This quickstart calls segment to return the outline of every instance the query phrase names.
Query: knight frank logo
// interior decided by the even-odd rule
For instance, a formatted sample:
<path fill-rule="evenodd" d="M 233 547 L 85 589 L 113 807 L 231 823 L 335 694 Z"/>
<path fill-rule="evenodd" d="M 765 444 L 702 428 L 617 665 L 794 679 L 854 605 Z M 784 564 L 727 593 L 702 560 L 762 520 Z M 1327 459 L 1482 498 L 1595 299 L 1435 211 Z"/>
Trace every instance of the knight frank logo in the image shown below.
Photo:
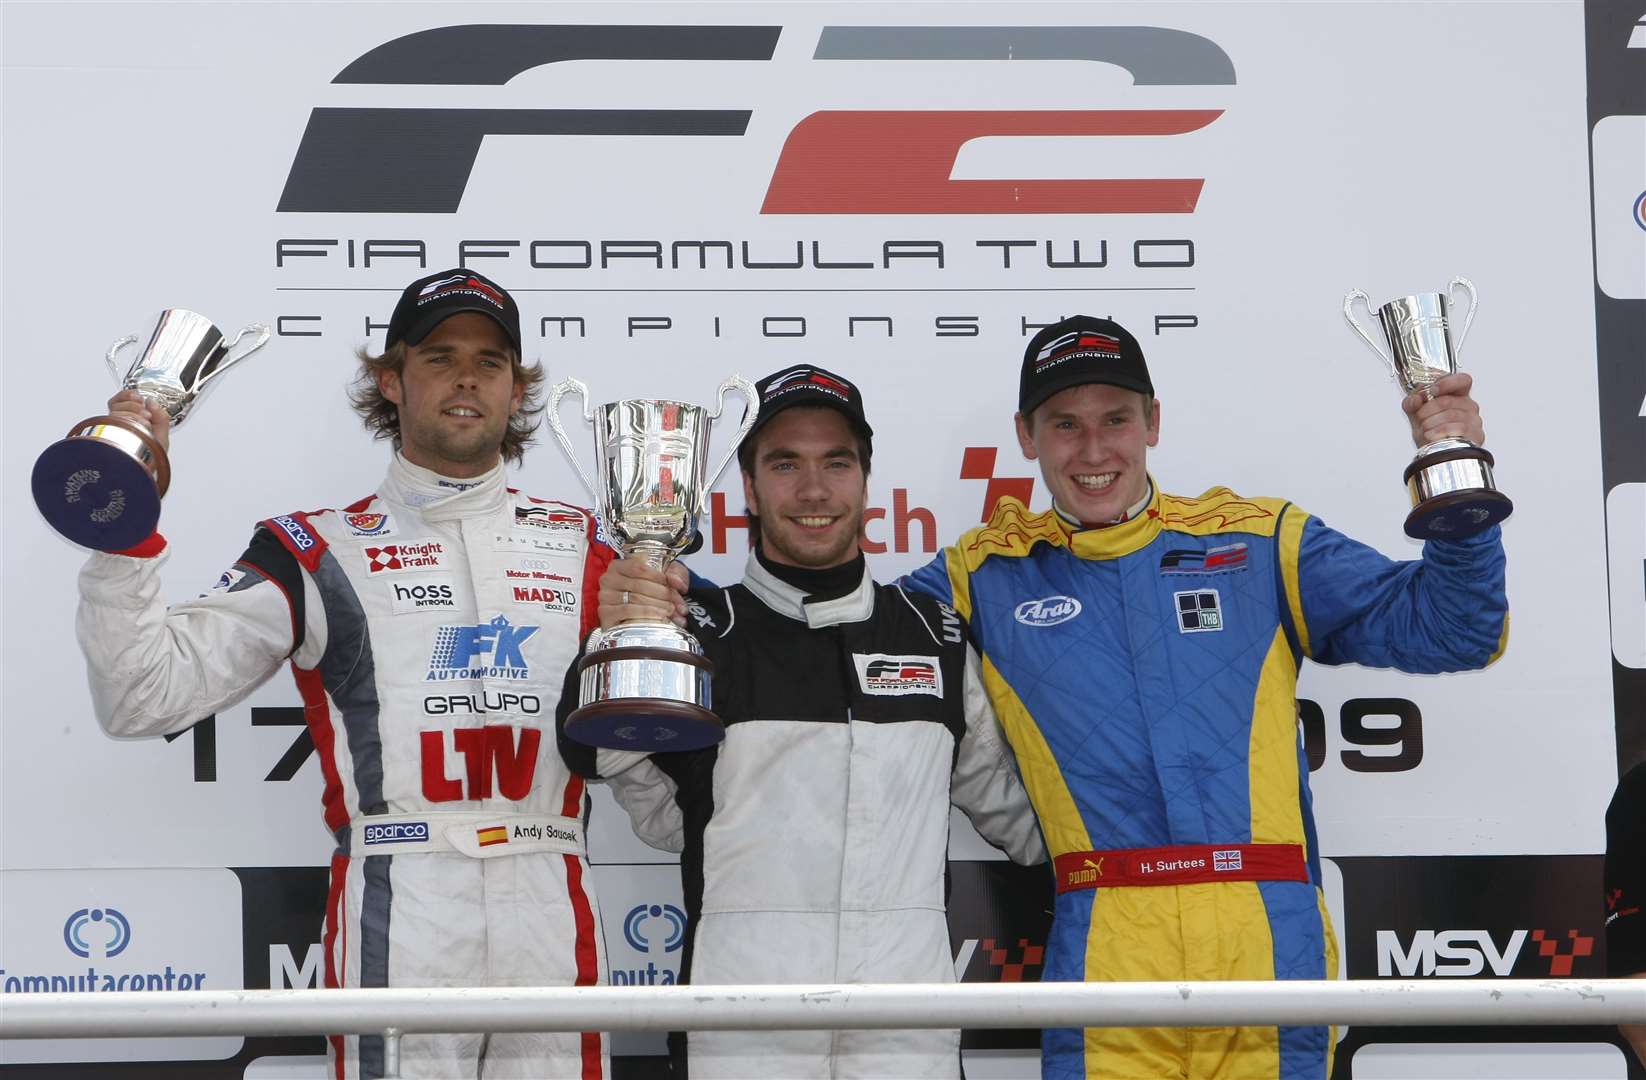
<path fill-rule="evenodd" d="M 1222 116 L 1222 109 L 1105 109 L 1044 107 L 1026 110 L 820 110 L 807 115 L 787 133 L 760 210 L 767 214 L 1192 214 L 1205 178 L 950 179 L 961 146 L 978 138 L 1005 136 L 1158 137 L 1198 131 Z M 313 109 L 276 209 L 296 213 L 456 213 L 486 135 L 743 138 L 753 109 L 320 107 Z M 781 26 L 557 25 L 451 25 L 422 31 L 377 45 L 342 69 L 333 84 L 407 86 L 501 86 L 535 67 L 570 61 L 686 61 L 727 64 L 772 63 Z M 812 54 L 813 62 L 1084 61 L 1119 66 L 1137 87 L 1224 86 L 1236 83 L 1232 60 L 1216 42 L 1186 31 L 1154 26 L 833 26 L 822 28 Z M 660 166 L 659 177 L 677 176 Z"/>

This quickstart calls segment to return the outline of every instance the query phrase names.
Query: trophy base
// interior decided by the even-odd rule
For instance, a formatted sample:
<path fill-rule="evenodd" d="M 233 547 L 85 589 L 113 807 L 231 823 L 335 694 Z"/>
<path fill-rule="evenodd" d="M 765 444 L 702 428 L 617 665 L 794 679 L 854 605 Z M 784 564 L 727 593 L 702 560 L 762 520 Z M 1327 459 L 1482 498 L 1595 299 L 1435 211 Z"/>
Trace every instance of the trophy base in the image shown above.
<path fill-rule="evenodd" d="M 1492 472 L 1494 460 L 1489 451 L 1460 439 L 1449 439 L 1422 449 L 1405 471 L 1404 478 L 1414 506 L 1404 524 L 1406 534 L 1417 539 L 1464 539 L 1475 535 L 1508 517 L 1514 508 L 1510 499 L 1495 488 Z"/>
<path fill-rule="evenodd" d="M 710 711 L 712 665 L 691 636 L 671 623 L 627 623 L 592 635 L 586 653 L 578 663 L 581 706 L 566 719 L 566 736 L 584 744 L 602 748 L 645 752 L 691 750 L 713 745 L 724 739 L 724 724 Z"/>
<path fill-rule="evenodd" d="M 169 465 L 164 452 L 150 435 L 113 417 L 97 417 L 76 426 L 68 437 L 47 448 L 36 461 L 32 475 L 32 491 L 36 505 L 47 522 L 65 538 L 81 546 L 116 553 L 139 544 L 154 532 L 160 517 L 161 498 L 169 481 Z"/>

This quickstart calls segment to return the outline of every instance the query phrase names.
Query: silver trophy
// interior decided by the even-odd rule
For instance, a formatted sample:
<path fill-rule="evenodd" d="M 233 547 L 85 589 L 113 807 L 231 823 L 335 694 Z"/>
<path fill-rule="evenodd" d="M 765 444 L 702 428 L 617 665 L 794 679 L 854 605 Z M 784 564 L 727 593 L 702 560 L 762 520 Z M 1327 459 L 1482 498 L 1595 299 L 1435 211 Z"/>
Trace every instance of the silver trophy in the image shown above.
<path fill-rule="evenodd" d="M 138 544 L 154 532 L 170 477 L 169 459 L 143 419 L 130 415 L 102 415 L 85 420 L 71 428 L 67 437 L 47 448 L 34 463 L 32 493 L 43 516 L 58 532 L 75 543 L 105 551 L 121 551 Z M 133 390 L 166 410 L 173 428 L 180 426 L 211 382 L 269 341 L 270 329 L 257 323 L 244 328 L 230 340 L 205 316 L 183 309 L 163 310 L 146 347 L 122 378 L 115 359 L 121 349 L 140 340 L 132 335 L 115 341 L 104 358 L 119 387 Z M 256 334 L 248 345 L 239 345 L 248 334 Z"/>
<path fill-rule="evenodd" d="M 690 547 L 710 493 L 756 419 L 759 404 L 753 384 L 738 374 L 721 383 L 714 411 L 689 403 L 661 400 L 623 400 L 600 405 L 591 413 L 586 386 L 576 378 L 565 379 L 552 389 L 547 407 L 549 425 L 590 493 L 611 545 L 623 556 L 640 556 L 660 570 Z M 566 735 L 591 746 L 642 751 L 695 749 L 721 741 L 725 727 L 710 709 L 712 665 L 693 636 L 666 620 L 632 620 L 592 634 L 579 665 L 580 707 L 567 718 Z M 595 427 L 596 476 L 594 481 L 584 472 L 557 415 L 563 396 L 574 392 L 583 399 L 583 419 Z M 739 432 L 712 476 L 707 469 L 710 434 L 732 388 L 748 402 Z"/>
<path fill-rule="evenodd" d="M 1463 277 L 1453 277 L 1445 293 L 1425 293 L 1396 298 L 1375 310 L 1391 352 L 1385 353 L 1355 318 L 1353 303 L 1360 299 L 1372 310 L 1367 294 L 1356 288 L 1345 296 L 1343 311 L 1351 327 L 1391 370 L 1406 394 L 1422 391 L 1427 398 L 1435 381 L 1458 370 L 1457 358 L 1477 310 L 1477 293 L 1472 283 Z M 1421 447 L 1403 474 L 1414 506 L 1404 523 L 1407 535 L 1420 539 L 1462 539 L 1480 532 L 1510 515 L 1513 503 L 1495 487 L 1493 476 L 1494 459 L 1490 452 L 1461 437 L 1442 438 Z M 1454 344 L 1449 335 L 1449 302 L 1452 291 L 1460 287 L 1468 293 L 1469 305 L 1462 329 Z"/>

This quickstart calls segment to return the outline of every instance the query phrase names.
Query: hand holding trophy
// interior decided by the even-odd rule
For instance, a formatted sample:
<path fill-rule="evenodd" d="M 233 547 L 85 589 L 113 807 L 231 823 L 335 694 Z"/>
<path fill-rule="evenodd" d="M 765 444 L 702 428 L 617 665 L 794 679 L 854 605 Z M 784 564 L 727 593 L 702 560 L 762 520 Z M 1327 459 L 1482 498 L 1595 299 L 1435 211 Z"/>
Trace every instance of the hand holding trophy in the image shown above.
<path fill-rule="evenodd" d="M 137 545 L 154 532 L 170 477 L 169 456 L 139 414 L 124 411 L 85 420 L 71 428 L 67 437 L 44 450 L 33 468 L 32 490 L 38 509 L 55 530 L 76 544 L 114 553 Z M 146 347 L 122 379 L 114 361 L 118 351 L 139 339 L 131 335 L 114 342 L 105 359 L 118 384 L 165 410 L 173 427 L 180 425 L 210 382 L 266 343 L 271 333 L 262 325 L 247 326 L 226 343 L 222 332 L 204 316 L 181 308 L 163 311 Z M 258 336 L 238 352 L 236 346 L 251 332 Z"/>
<path fill-rule="evenodd" d="M 759 399 L 751 382 L 735 374 L 720 385 L 715 411 L 677 401 L 633 399 L 602 404 L 591 415 L 585 384 L 568 377 L 552 389 L 547 406 L 548 423 L 590 493 L 610 543 L 625 557 L 639 555 L 660 570 L 686 550 L 696 534 L 697 518 L 706 511 L 708 496 L 756 419 Z M 591 634 L 579 665 L 580 707 L 569 715 L 565 734 L 590 746 L 641 751 L 689 750 L 717 743 L 724 737 L 724 726 L 710 709 L 712 665 L 693 636 L 666 620 L 634 619 Z M 584 400 L 584 421 L 595 425 L 596 475 L 593 481 L 584 471 L 558 418 L 561 398 L 573 391 Z M 709 437 L 729 389 L 736 389 L 748 403 L 739 432 L 712 476 L 708 473 Z"/>
<path fill-rule="evenodd" d="M 1360 299 L 1372 310 L 1367 294 L 1357 288 L 1345 296 L 1343 311 L 1351 327 L 1392 371 L 1405 392 L 1431 395 L 1434 382 L 1458 370 L 1456 357 L 1472 323 L 1477 307 L 1475 286 L 1465 278 L 1454 277 L 1445 293 L 1416 294 L 1395 299 L 1375 309 L 1391 353 L 1386 354 L 1355 318 L 1353 304 Z M 1496 489 L 1493 477 L 1494 458 L 1489 451 L 1462 437 L 1447 437 L 1422 446 L 1403 474 L 1414 506 L 1404 523 L 1407 535 L 1420 539 L 1460 539 L 1475 535 L 1510 515 L 1513 503 Z M 1463 328 L 1454 344 L 1449 336 L 1449 301 L 1451 292 L 1461 286 L 1471 299 Z"/>

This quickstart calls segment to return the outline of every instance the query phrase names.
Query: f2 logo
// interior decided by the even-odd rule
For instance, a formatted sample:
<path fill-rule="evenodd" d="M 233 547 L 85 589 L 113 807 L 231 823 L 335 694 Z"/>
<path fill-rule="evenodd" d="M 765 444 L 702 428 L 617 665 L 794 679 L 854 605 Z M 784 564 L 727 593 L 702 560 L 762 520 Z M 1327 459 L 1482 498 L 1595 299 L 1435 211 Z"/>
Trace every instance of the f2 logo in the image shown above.
<path fill-rule="evenodd" d="M 789 132 L 760 210 L 764 214 L 866 214 L 1193 213 L 1203 178 L 1041 180 L 1032 179 L 950 180 L 961 147 L 973 139 L 996 136 L 1150 136 L 1189 133 L 1214 122 L 1223 110 L 958 110 L 814 111 Z M 277 208 L 280 212 L 456 213 L 485 135 L 604 135 L 743 136 L 753 110 L 621 109 L 315 108 L 311 115 Z M 571 60 L 771 61 L 781 29 L 773 26 L 465 25 L 435 28 L 398 38 L 364 53 L 333 80 L 337 84 L 500 86 L 533 67 Z M 822 29 L 812 60 L 952 61 L 1047 60 L 1100 62 L 1120 66 L 1140 85 L 1233 85 L 1234 65 L 1216 42 L 1186 31 L 1160 27 L 955 27 L 835 26 Z"/>

